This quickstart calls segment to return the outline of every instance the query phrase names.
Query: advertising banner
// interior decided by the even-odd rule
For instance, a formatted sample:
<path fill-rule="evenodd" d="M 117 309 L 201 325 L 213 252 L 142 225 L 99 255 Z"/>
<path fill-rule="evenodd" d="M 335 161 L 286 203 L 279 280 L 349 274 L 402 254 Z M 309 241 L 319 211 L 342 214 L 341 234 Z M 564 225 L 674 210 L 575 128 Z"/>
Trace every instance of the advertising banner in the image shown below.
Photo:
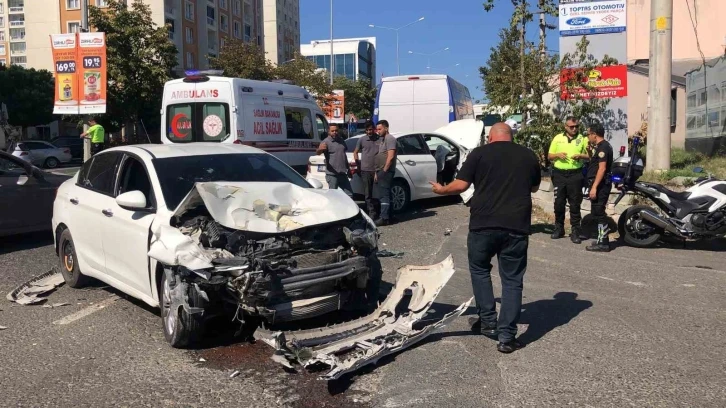
<path fill-rule="evenodd" d="M 615 0 L 613 1 L 593 1 L 585 3 L 567 3 L 561 2 L 559 6 L 559 22 L 560 36 L 575 36 L 616 33 L 624 32 L 626 28 L 627 13 L 626 12 L 626 0 Z"/>
<path fill-rule="evenodd" d="M 329 123 L 344 123 L 345 111 L 345 98 L 343 90 L 333 90 L 332 94 L 328 97 L 322 109 Z"/>
<path fill-rule="evenodd" d="M 107 72 L 105 33 L 79 33 L 78 50 L 79 81 L 80 99 L 79 114 L 97 114 L 106 112 Z"/>
<path fill-rule="evenodd" d="M 52 54 L 55 70 L 55 83 L 54 114 L 78 114 L 80 95 L 78 84 L 77 49 L 77 37 L 75 33 L 73 34 L 55 34 L 50 36 Z"/>
<path fill-rule="evenodd" d="M 616 65 L 612 66 L 598 67 L 587 72 L 582 69 L 566 69 L 562 70 L 560 76 L 561 98 L 563 100 L 579 98 L 584 99 L 600 99 L 619 98 L 627 96 L 627 65 Z M 583 73 L 584 80 L 582 82 L 587 84 L 587 87 L 573 87 L 567 88 L 567 84 L 580 73 Z"/>

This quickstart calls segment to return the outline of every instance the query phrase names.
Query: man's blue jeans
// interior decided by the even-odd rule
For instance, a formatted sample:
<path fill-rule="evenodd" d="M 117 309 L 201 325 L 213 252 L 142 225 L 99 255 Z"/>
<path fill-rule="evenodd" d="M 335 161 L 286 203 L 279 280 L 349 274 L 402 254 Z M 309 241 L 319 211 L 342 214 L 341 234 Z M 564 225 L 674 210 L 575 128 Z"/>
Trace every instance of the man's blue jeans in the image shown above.
<path fill-rule="evenodd" d="M 467 245 L 468 249 L 469 266 L 474 294 L 478 313 L 483 327 L 497 325 L 499 341 L 505 343 L 514 339 L 517 333 L 517 326 L 520 316 L 522 301 L 523 278 L 527 267 L 528 235 L 499 230 L 479 230 L 469 232 Z M 502 287 L 501 305 L 498 322 L 490 273 L 492 268 L 491 259 L 497 256 Z"/>

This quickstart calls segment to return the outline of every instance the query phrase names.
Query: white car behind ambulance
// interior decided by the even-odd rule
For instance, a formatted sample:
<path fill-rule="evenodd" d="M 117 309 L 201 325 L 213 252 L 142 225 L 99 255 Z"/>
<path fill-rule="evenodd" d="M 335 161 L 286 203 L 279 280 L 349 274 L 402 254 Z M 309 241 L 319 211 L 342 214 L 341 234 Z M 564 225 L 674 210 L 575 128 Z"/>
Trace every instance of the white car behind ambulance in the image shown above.
<path fill-rule="evenodd" d="M 176 144 L 198 142 L 213 142 L 243 144 L 255 147 L 271 153 L 301 173 L 306 172 L 308 159 L 315 151 L 319 143 L 327 136 L 328 124 L 314 97 L 301 87 L 283 83 L 251 80 L 210 75 L 203 72 L 187 72 L 187 77 L 166 82 L 164 89 L 161 116 L 161 139 L 163 143 Z"/>

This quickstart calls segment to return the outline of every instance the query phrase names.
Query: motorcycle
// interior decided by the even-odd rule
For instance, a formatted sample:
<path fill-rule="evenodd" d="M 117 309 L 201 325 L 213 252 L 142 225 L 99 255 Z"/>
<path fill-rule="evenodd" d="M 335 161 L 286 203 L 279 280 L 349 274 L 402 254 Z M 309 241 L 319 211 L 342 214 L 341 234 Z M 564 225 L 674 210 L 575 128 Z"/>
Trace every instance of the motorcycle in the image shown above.
<path fill-rule="evenodd" d="M 659 184 L 637 181 L 643 172 L 643 160 L 636 154 L 640 138 L 633 139 L 631 157 L 621 157 L 614 161 L 611 176 L 613 184 L 621 191 L 615 202 L 616 206 L 628 192 L 648 199 L 654 203 L 660 211 L 645 205 L 633 205 L 621 214 L 618 223 L 618 231 L 622 240 L 628 245 L 639 248 L 653 247 L 664 235 L 671 235 L 684 240 L 697 240 L 722 237 L 726 235 L 726 181 L 713 178 L 711 175 L 697 179 L 694 185 L 683 192 L 675 192 Z"/>

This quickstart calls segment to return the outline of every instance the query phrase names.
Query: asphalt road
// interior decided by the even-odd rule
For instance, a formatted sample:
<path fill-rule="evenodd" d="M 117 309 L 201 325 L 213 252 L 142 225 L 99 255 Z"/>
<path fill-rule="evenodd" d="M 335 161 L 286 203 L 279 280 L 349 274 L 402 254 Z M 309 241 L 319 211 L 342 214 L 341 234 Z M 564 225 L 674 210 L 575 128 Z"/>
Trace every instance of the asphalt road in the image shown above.
<path fill-rule="evenodd" d="M 538 224 L 531 238 L 521 329 L 526 348 L 507 356 L 497 352 L 493 341 L 470 333 L 467 315 L 455 321 L 441 333 L 431 336 L 420 344 L 342 381 L 324 383 L 307 373 L 286 373 L 268 359 L 270 351 L 264 344 L 235 344 L 222 333 L 202 349 L 188 351 L 169 348 L 164 341 L 158 313 L 99 284 L 77 291 L 64 286 L 51 295 L 48 303 L 70 303 L 61 307 L 19 306 L 2 299 L 0 308 L 0 354 L 0 398 L 6 406 L 185 406 L 319 407 L 324 406 L 440 407 L 525 406 L 677 406 L 726 407 L 726 356 L 726 301 L 723 296 L 726 285 L 725 243 L 721 242 L 684 248 L 674 245 L 646 251 L 621 247 L 608 254 L 590 254 L 566 240 L 551 241 Z M 395 226 L 382 228 L 382 248 L 405 252 L 403 259 L 384 258 L 385 280 L 395 281 L 395 269 L 405 264 L 430 264 L 454 254 L 457 271 L 432 308 L 438 313 L 446 313 L 472 296 L 466 261 L 467 208 L 450 200 L 440 200 L 418 207 Z M 53 266 L 56 260 L 49 236 L 38 234 L 0 240 L 0 295 Z"/>

